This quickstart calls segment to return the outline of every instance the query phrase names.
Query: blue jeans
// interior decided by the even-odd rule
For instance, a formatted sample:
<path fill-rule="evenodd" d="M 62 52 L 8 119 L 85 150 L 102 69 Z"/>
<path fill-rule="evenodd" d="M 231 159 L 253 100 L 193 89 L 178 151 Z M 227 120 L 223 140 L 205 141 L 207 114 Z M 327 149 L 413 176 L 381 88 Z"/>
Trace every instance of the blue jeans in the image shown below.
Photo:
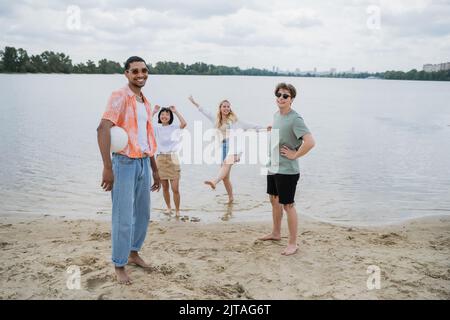
<path fill-rule="evenodd" d="M 111 193 L 112 199 L 112 260 L 116 267 L 120 267 L 127 264 L 130 251 L 139 251 L 141 248 L 145 239 L 150 217 L 150 193 L 151 179 L 150 158 L 133 159 L 119 154 L 113 154 L 112 160 L 114 179 L 113 188 Z"/>

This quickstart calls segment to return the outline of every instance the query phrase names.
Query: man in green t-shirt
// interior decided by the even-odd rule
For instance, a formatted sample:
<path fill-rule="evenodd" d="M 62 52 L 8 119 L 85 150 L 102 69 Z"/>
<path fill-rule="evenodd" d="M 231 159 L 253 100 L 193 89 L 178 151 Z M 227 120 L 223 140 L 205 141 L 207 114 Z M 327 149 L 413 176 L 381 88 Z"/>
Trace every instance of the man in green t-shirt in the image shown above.
<path fill-rule="evenodd" d="M 280 157 L 274 157 L 270 155 L 269 159 L 267 181 L 267 191 L 272 205 L 273 225 L 272 233 L 258 239 L 261 240 L 281 240 L 281 226 L 283 209 L 286 211 L 288 219 L 289 238 L 288 245 L 281 254 L 284 255 L 291 255 L 296 253 L 298 249 L 297 240 L 297 227 L 298 223 L 294 200 L 297 182 L 300 176 L 300 172 L 297 159 L 305 155 L 314 147 L 315 143 L 312 135 L 304 122 L 303 118 L 295 111 L 291 107 L 296 95 L 296 89 L 292 84 L 281 83 L 276 86 L 275 91 L 276 100 L 279 110 L 274 116 L 272 130 L 278 130 L 279 136 L 279 141 L 271 144 L 276 146 L 270 153 L 279 152 Z M 274 158 L 280 159 L 274 162 Z"/>

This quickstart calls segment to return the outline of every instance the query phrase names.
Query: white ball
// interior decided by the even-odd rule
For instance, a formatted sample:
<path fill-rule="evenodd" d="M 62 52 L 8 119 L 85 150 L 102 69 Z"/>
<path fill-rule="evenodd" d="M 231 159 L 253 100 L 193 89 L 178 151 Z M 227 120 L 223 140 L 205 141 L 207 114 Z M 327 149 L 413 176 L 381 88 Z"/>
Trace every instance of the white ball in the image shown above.
<path fill-rule="evenodd" d="M 113 126 L 110 131 L 111 135 L 111 152 L 118 152 L 122 150 L 127 146 L 128 142 L 128 136 L 126 132 L 123 128 L 117 126 Z"/>

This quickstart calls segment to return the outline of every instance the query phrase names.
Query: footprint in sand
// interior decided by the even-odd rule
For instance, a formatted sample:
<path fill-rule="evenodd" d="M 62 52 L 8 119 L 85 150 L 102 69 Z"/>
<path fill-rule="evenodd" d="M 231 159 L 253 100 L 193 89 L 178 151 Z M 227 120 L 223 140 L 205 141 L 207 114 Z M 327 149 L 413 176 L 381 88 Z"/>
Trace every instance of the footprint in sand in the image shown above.
<path fill-rule="evenodd" d="M 253 299 L 250 295 L 246 290 L 243 285 L 238 282 L 234 284 L 226 284 L 221 286 L 211 285 L 202 288 L 202 292 L 223 298 L 229 299 L 232 298 L 239 298 L 244 297 L 248 299 Z"/>
<path fill-rule="evenodd" d="M 187 256 L 190 253 L 194 251 L 191 249 L 178 249 L 176 250 L 179 255 L 183 257 Z"/>
<path fill-rule="evenodd" d="M 404 238 L 396 233 L 392 232 L 391 233 L 385 234 L 381 234 L 380 237 L 382 239 L 390 238 L 391 239 L 400 239 Z"/>
<path fill-rule="evenodd" d="M 387 245 L 389 246 L 398 244 L 400 241 L 405 240 L 405 237 L 393 232 L 389 233 L 381 234 L 379 234 L 377 238 L 372 240 L 371 242 L 374 244 L 383 245 Z"/>
<path fill-rule="evenodd" d="M 97 289 L 101 287 L 101 286 L 114 281 L 115 279 L 113 276 L 109 275 L 106 275 L 102 276 L 98 276 L 90 278 L 86 280 L 86 286 L 87 290 L 92 291 Z"/>
<path fill-rule="evenodd" d="M 68 243 L 71 241 L 63 240 L 55 239 L 57 240 L 52 240 L 51 243 L 59 244 L 64 243 Z"/>
<path fill-rule="evenodd" d="M 191 274 L 187 273 L 182 273 L 184 274 L 179 274 L 177 277 L 178 280 L 186 280 L 190 278 L 191 276 Z"/>
<path fill-rule="evenodd" d="M 12 243 L 6 242 L 0 242 L 0 249 L 2 249 L 9 245 L 12 245 Z"/>
<path fill-rule="evenodd" d="M 90 234 L 90 240 L 108 240 L 112 237 L 111 236 L 110 232 L 103 232 L 97 231 Z"/>
<path fill-rule="evenodd" d="M 96 263 L 99 259 L 97 257 L 93 257 L 89 256 L 90 257 L 82 257 L 81 259 L 83 263 L 83 264 L 87 265 L 91 265 Z"/>
<path fill-rule="evenodd" d="M 166 276 L 166 275 L 170 275 L 176 272 L 177 271 L 175 267 L 165 264 L 161 264 L 163 265 L 156 266 L 152 266 L 148 268 L 144 269 L 149 273 L 154 273 L 152 272 L 160 273 Z"/>
<path fill-rule="evenodd" d="M 225 266 L 221 265 L 219 265 L 214 268 L 216 272 L 222 273 L 223 272 L 226 270 Z"/>
<path fill-rule="evenodd" d="M 99 260 L 100 259 L 94 256 L 82 256 L 73 259 L 71 258 L 66 259 L 66 262 L 72 264 L 80 266 L 91 266 L 96 264 Z"/>

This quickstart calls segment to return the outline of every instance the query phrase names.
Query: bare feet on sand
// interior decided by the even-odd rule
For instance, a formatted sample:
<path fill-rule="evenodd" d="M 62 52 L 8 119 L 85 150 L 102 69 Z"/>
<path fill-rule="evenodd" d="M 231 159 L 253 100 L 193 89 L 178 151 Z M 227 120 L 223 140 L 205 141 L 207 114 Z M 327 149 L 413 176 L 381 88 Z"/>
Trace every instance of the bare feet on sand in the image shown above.
<path fill-rule="evenodd" d="M 125 270 L 125 267 L 115 267 L 115 272 L 117 277 L 117 281 L 121 284 L 129 285 L 133 283 L 132 282 Z"/>
<path fill-rule="evenodd" d="M 204 183 L 208 185 L 214 190 L 215 190 L 216 186 L 214 182 L 210 181 L 204 181 Z"/>
<path fill-rule="evenodd" d="M 258 238 L 258 240 L 266 241 L 269 240 L 277 241 L 281 240 L 281 236 L 273 233 L 266 235 L 262 237 Z"/>
<path fill-rule="evenodd" d="M 180 217 L 180 211 L 176 211 L 176 217 Z"/>
<path fill-rule="evenodd" d="M 286 256 L 295 254 L 296 252 L 297 254 L 298 249 L 298 245 L 294 244 L 295 245 L 289 244 L 281 254 Z"/>
<path fill-rule="evenodd" d="M 229 199 L 228 204 L 233 204 L 234 200 L 234 198 L 232 197 L 230 198 Z"/>
<path fill-rule="evenodd" d="M 129 256 L 128 260 L 128 264 L 134 264 L 140 267 L 144 268 L 148 268 L 150 267 L 139 255 L 136 251 L 132 251 Z"/>

